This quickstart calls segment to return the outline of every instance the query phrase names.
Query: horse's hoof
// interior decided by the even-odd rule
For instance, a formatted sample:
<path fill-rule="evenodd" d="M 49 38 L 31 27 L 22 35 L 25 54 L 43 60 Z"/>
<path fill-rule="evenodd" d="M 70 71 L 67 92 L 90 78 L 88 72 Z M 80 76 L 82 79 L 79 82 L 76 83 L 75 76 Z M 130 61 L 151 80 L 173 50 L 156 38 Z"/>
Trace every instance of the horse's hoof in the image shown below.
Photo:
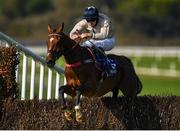
<path fill-rule="evenodd" d="M 75 107 L 76 117 L 76 121 L 80 123 L 83 121 L 82 116 L 82 114 L 80 110 L 80 106 L 78 105 L 76 106 Z"/>
<path fill-rule="evenodd" d="M 82 116 L 82 114 L 80 110 L 76 110 L 76 121 L 80 123 L 83 121 Z"/>
<path fill-rule="evenodd" d="M 65 110 L 67 111 L 64 111 L 64 115 L 66 119 L 66 120 L 71 121 L 73 120 L 72 114 L 69 110 Z"/>
<path fill-rule="evenodd" d="M 82 123 L 83 122 L 82 115 L 83 114 L 77 114 L 76 116 L 76 120 L 78 123 Z"/>

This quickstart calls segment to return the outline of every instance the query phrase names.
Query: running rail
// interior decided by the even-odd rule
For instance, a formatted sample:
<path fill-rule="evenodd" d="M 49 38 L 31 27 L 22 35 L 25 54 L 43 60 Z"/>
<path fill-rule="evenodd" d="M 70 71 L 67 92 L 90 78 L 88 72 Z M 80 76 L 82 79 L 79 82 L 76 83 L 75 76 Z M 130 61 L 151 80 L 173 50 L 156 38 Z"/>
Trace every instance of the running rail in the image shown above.
<path fill-rule="evenodd" d="M 48 69 L 48 80 L 47 95 L 47 99 L 51 99 L 52 97 L 52 69 L 56 72 L 56 76 L 55 93 L 55 97 L 57 100 L 59 96 L 58 89 L 59 91 L 60 79 L 60 74 L 64 74 L 64 69 L 56 65 L 52 68 L 49 68 L 46 63 L 46 60 L 42 57 L 34 53 L 30 50 L 15 40 L 5 34 L 1 32 L 0 33 L 0 39 L 1 45 L 5 43 L 6 47 L 10 46 L 14 46 L 19 50 L 17 51 L 23 52 L 23 60 L 22 79 L 22 83 L 21 96 L 21 100 L 23 100 L 27 99 L 26 94 L 26 88 L 27 80 L 26 82 L 27 76 L 28 61 L 27 57 L 31 57 L 32 61 L 31 62 L 31 71 L 30 90 L 30 99 L 34 99 L 35 85 L 35 81 L 36 65 L 36 61 L 40 63 L 40 72 L 39 89 L 39 98 L 40 100 L 43 99 L 44 81 L 44 67 L 47 67 Z M 16 80 L 18 83 L 18 71 L 16 71 Z M 65 78 L 64 81 L 65 83 Z"/>

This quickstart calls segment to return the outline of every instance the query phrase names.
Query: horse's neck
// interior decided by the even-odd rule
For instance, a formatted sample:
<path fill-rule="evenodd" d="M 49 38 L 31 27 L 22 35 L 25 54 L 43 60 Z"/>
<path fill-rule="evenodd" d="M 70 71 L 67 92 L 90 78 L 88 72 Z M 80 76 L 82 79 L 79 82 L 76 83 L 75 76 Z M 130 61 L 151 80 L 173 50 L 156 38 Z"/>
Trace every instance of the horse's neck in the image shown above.
<path fill-rule="evenodd" d="M 67 49 L 67 51 L 64 55 L 65 59 L 67 63 L 73 63 L 78 61 L 82 59 L 81 58 L 82 54 L 80 45 L 78 44 L 68 36 L 65 34 L 64 35 L 64 39 L 65 37 L 64 43 L 64 47 L 69 49 Z M 69 45 L 71 46 L 68 47 L 66 46 Z M 65 45 L 66 43 L 67 45 Z"/>

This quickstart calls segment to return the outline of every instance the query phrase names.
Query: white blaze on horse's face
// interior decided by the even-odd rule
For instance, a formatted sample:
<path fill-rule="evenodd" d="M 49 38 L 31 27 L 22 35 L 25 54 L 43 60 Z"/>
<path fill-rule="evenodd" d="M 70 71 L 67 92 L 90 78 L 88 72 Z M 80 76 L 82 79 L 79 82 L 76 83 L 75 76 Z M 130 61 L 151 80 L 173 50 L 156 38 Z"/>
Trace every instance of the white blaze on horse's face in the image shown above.
<path fill-rule="evenodd" d="M 52 36 L 50 39 L 50 41 L 51 43 L 54 39 Z"/>

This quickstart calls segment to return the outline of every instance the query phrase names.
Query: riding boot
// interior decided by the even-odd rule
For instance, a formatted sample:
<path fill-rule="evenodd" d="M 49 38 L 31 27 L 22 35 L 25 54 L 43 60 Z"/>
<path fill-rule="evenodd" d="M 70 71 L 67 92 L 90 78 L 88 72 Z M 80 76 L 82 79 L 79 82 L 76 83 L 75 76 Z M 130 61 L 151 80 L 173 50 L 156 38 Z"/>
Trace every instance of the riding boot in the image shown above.
<path fill-rule="evenodd" d="M 107 73 L 107 77 L 114 75 L 116 72 L 115 68 L 114 70 L 109 60 L 108 58 L 106 61 L 107 63 L 105 67 L 106 73 Z"/>
<path fill-rule="evenodd" d="M 115 71 L 112 67 L 110 62 L 107 56 L 102 48 L 95 47 L 93 48 L 93 52 L 94 52 L 97 59 L 100 59 L 100 63 L 102 63 L 103 67 L 102 65 L 102 69 L 104 69 L 107 76 L 107 77 L 112 76 L 115 72 Z"/>

